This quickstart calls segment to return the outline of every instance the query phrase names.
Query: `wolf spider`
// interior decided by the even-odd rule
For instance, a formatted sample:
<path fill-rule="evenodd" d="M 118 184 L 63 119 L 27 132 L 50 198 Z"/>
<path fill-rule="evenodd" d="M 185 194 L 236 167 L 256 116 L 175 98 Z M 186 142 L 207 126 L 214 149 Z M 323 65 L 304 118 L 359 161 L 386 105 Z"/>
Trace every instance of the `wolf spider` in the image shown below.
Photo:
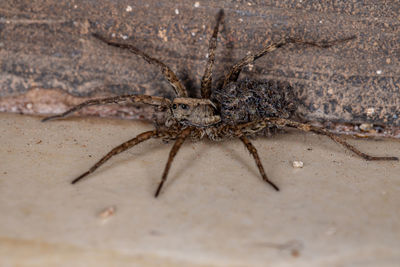
<path fill-rule="evenodd" d="M 292 38 L 285 38 L 279 42 L 271 44 L 252 54 L 246 56 L 232 66 L 221 84 L 212 91 L 212 70 L 215 58 L 215 52 L 219 27 L 223 18 L 223 10 L 219 11 L 216 19 L 216 23 L 209 43 L 207 64 L 201 82 L 201 98 L 194 98 L 188 97 L 188 92 L 176 75 L 169 67 L 159 60 L 141 51 L 132 45 L 111 41 L 97 34 L 93 34 L 94 37 L 111 46 L 127 50 L 148 62 L 161 68 L 162 73 L 174 90 L 176 97 L 172 100 L 163 97 L 144 95 L 124 95 L 106 98 L 89 100 L 80 104 L 61 114 L 44 118 L 43 121 L 62 118 L 87 106 L 126 102 L 141 103 L 155 106 L 166 113 L 166 119 L 164 124 L 156 122 L 154 130 L 144 132 L 114 148 L 88 170 L 72 181 L 72 185 L 93 172 L 112 157 L 140 143 L 153 138 L 161 138 L 166 141 L 176 140 L 170 152 L 161 180 L 155 193 L 155 197 L 158 196 L 165 182 L 173 160 L 185 140 L 189 137 L 195 141 L 205 138 L 215 141 L 231 138 L 239 138 L 253 157 L 263 180 L 279 192 L 278 187 L 267 177 L 257 151 L 248 138 L 252 136 L 273 132 L 280 128 L 290 127 L 327 136 L 366 160 L 398 160 L 398 157 L 377 157 L 366 154 L 346 142 L 342 137 L 335 135 L 324 128 L 296 121 L 291 118 L 295 115 L 296 105 L 291 94 L 291 87 L 280 82 L 264 81 L 238 80 L 238 76 L 244 67 L 272 51 L 289 44 L 300 44 L 326 48 L 330 47 L 338 43 L 350 40 L 355 36 L 334 41 L 310 42 Z"/>

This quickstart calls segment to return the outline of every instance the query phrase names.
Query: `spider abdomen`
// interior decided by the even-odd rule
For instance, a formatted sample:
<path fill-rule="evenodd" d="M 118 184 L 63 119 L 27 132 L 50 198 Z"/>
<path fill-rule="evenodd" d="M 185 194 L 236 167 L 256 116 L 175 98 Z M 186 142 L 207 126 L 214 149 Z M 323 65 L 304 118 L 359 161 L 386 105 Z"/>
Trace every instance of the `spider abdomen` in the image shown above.
<path fill-rule="evenodd" d="M 246 79 L 239 81 L 230 83 L 225 87 L 214 92 L 213 97 L 214 101 L 218 103 L 220 108 L 220 114 L 222 122 L 231 125 L 235 125 L 253 121 L 268 117 L 272 117 L 289 118 L 296 110 L 292 88 L 288 83 L 277 81 L 257 81 Z"/>

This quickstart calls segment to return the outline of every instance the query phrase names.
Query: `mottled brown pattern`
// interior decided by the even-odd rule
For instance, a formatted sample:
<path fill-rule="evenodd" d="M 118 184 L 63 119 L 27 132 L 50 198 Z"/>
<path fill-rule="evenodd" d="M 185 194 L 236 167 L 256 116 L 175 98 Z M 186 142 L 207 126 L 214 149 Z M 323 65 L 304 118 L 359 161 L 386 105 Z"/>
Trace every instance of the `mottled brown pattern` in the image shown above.
<path fill-rule="evenodd" d="M 163 108 L 169 107 L 171 105 L 171 101 L 166 98 L 154 96 L 140 95 L 124 95 L 122 96 L 118 96 L 106 98 L 98 99 L 94 99 L 86 101 L 61 114 L 45 118 L 43 122 L 54 119 L 65 117 L 72 113 L 76 112 L 86 107 L 96 105 L 117 104 L 129 101 L 133 103 L 139 103 L 156 106 Z"/>
<path fill-rule="evenodd" d="M 127 49 L 128 51 L 141 57 L 149 63 L 157 65 L 161 68 L 161 72 L 168 81 L 174 90 L 176 95 L 180 97 L 187 97 L 188 94 L 186 89 L 172 70 L 165 64 L 159 60 L 150 56 L 131 45 L 127 44 L 123 44 L 111 41 L 98 34 L 93 34 L 94 37 L 102 41 L 111 46 L 118 47 L 118 48 Z"/>
<path fill-rule="evenodd" d="M 73 181 L 75 183 L 94 171 L 113 156 L 153 137 L 163 138 L 164 141 L 175 140 L 155 195 L 158 196 L 167 178 L 173 160 L 186 138 L 190 137 L 194 141 L 206 138 L 216 141 L 231 138 L 239 138 L 253 156 L 263 180 L 276 190 L 280 189 L 267 177 L 256 149 L 247 137 L 254 136 L 266 129 L 273 128 L 293 127 L 305 131 L 310 131 L 327 136 L 366 160 L 398 160 L 398 157 L 374 157 L 361 152 L 347 142 L 342 138 L 331 133 L 324 128 L 295 121 L 296 104 L 295 99 L 290 99 L 292 94 L 284 91 L 291 88 L 280 83 L 264 81 L 254 81 L 248 80 L 238 81 L 238 75 L 246 65 L 252 63 L 270 51 L 272 46 L 275 49 L 287 44 L 280 42 L 265 47 L 261 50 L 245 57 L 232 67 L 224 79 L 228 83 L 215 90 L 215 94 L 212 99 L 181 97 L 179 90 L 174 91 L 177 96 L 172 102 L 164 98 L 144 95 L 131 95 L 87 101 L 61 114 L 43 119 L 43 121 L 64 117 L 86 106 L 113 103 L 129 100 L 160 107 L 165 111 L 166 119 L 165 123 L 155 122 L 156 130 L 145 132 L 113 149 L 91 168 Z M 215 58 L 209 57 L 202 84 L 205 88 L 200 89 L 202 93 L 208 94 L 211 75 L 207 74 L 211 69 Z M 129 51 L 141 57 L 145 54 L 128 44 L 120 45 L 97 35 L 97 38 L 109 44 Z M 332 42 L 318 43 L 298 40 L 294 42 L 320 47 L 327 47 L 344 40 L 339 39 Z M 216 38 L 222 11 L 217 15 L 217 26 L 210 41 L 210 54 L 214 53 L 216 45 L 212 44 Z M 151 58 L 150 63 L 158 62 L 158 59 Z M 164 75 L 167 80 L 172 83 L 169 75 Z M 290 38 L 287 42 L 293 42 Z M 168 74 L 174 74 L 170 70 Z M 236 110 L 240 111 L 238 116 Z"/>
<path fill-rule="evenodd" d="M 341 45 L 319 50 L 299 45 L 290 45 L 277 50 L 244 69 L 242 74 L 255 80 L 278 80 L 290 83 L 297 98 L 301 100 L 299 112 L 307 121 L 324 124 L 337 123 L 358 125 L 364 123 L 371 123 L 380 127 L 390 136 L 399 136 L 400 116 L 400 30 L 399 23 L 400 5 L 397 1 L 328 1 L 256 0 L 252 1 L 216 0 L 203 0 L 196 8 L 192 1 L 173 0 L 169 1 L 144 1 L 106 0 L 89 1 L 29 0 L 0 1 L 0 111 L 40 114 L 60 113 L 75 105 L 74 101 L 65 101 L 71 97 L 87 99 L 105 95 L 145 94 L 172 98 L 173 94 L 169 84 L 156 66 L 148 66 L 144 60 L 115 49 L 105 49 L 105 45 L 91 37 L 91 33 L 97 32 L 116 41 L 130 43 L 147 54 L 159 59 L 172 69 L 189 91 L 189 96 L 199 97 L 200 79 L 206 63 L 207 41 L 213 30 L 210 14 L 216 14 L 220 8 L 225 8 L 225 17 L 221 32 L 218 36 L 219 48 L 215 53 L 216 61 L 213 72 L 213 83 L 218 83 L 228 67 L 250 52 L 289 37 L 315 41 L 338 39 L 347 36 L 356 35 L 356 39 Z M 114 106 L 108 106 L 103 109 L 85 109 L 79 114 L 135 118 L 150 118 L 152 108 L 132 107 L 126 113 Z M 59 90 L 58 105 L 49 105 L 41 99 L 48 96 L 46 90 Z M 13 100 L 17 97 L 22 98 L 32 90 L 40 87 L 41 93 L 30 99 L 29 108 L 25 108 L 26 102 Z M 366 134 L 355 127 L 353 132 Z M 126 11 L 129 4 L 132 11 Z"/>
<path fill-rule="evenodd" d="M 162 177 L 158 187 L 156 191 L 155 196 L 156 197 L 158 196 L 163 186 L 163 185 L 167 179 L 167 176 L 169 172 L 172 162 L 182 145 L 185 140 L 190 134 L 192 130 L 192 127 L 189 127 L 182 130 L 177 137 L 175 142 L 170 152 Z"/>
<path fill-rule="evenodd" d="M 215 52 L 217 45 L 217 39 L 219 27 L 220 24 L 224 14 L 222 10 L 221 10 L 218 15 L 217 17 L 216 24 L 214 28 L 212 36 L 209 43 L 208 55 L 208 59 L 205 71 L 203 77 L 201 81 L 201 94 L 202 98 L 206 98 L 209 99 L 211 95 L 212 77 L 212 68 L 214 64 L 215 58 Z"/>

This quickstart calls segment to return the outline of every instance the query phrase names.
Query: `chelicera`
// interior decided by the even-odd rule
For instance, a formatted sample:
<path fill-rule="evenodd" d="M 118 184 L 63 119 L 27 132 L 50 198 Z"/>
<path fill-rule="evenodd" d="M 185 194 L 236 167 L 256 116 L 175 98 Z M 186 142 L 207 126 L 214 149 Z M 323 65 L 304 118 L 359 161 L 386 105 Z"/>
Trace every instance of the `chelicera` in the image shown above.
<path fill-rule="evenodd" d="M 144 132 L 114 148 L 88 170 L 72 181 L 74 184 L 93 172 L 112 157 L 140 143 L 153 138 L 160 138 L 166 141 L 174 141 L 159 185 L 154 196 L 158 196 L 165 182 L 173 160 L 182 145 L 187 138 L 197 141 L 207 138 L 213 141 L 218 141 L 230 138 L 239 138 L 253 157 L 263 180 L 279 192 L 279 187 L 267 177 L 257 151 L 248 138 L 267 133 L 272 133 L 281 128 L 290 127 L 327 136 L 366 160 L 398 160 L 398 157 L 375 157 L 364 153 L 348 143 L 341 137 L 330 132 L 325 128 L 315 126 L 295 120 L 297 105 L 294 99 L 290 85 L 277 81 L 257 81 L 245 79 L 238 80 L 239 75 L 244 67 L 270 52 L 289 44 L 298 44 L 309 45 L 321 48 L 327 48 L 339 43 L 351 40 L 355 36 L 328 42 L 310 42 L 293 38 L 284 38 L 279 42 L 268 45 L 256 52 L 246 56 L 232 66 L 218 87 L 212 89 L 212 70 L 214 63 L 218 32 L 223 16 L 222 9 L 218 14 L 211 38 L 209 42 L 208 59 L 203 77 L 201 81 L 201 98 L 194 98 L 188 97 L 187 90 L 175 74 L 167 65 L 145 53 L 130 44 L 114 42 L 98 34 L 93 34 L 94 37 L 111 46 L 127 50 L 140 57 L 149 63 L 159 66 L 162 73 L 173 89 L 177 97 L 171 100 L 163 97 L 144 95 L 124 95 L 100 99 L 89 100 L 80 104 L 61 114 L 45 118 L 43 121 L 66 117 L 70 114 L 88 106 L 127 102 L 139 103 L 152 105 L 165 112 L 166 118 L 164 123 L 155 122 L 155 129 Z"/>

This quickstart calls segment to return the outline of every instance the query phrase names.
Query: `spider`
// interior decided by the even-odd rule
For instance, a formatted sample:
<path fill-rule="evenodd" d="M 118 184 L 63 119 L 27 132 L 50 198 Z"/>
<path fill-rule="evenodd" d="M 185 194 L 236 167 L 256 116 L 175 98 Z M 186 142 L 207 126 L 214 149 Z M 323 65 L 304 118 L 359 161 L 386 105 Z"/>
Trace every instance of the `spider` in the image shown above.
<path fill-rule="evenodd" d="M 244 67 L 270 52 L 289 44 L 300 44 L 326 48 L 355 38 L 354 36 L 347 38 L 333 41 L 311 42 L 293 38 L 285 38 L 281 41 L 266 46 L 256 52 L 246 56 L 233 65 L 218 87 L 212 90 L 212 69 L 214 64 L 218 30 L 224 15 L 223 9 L 216 15 L 216 24 L 209 42 L 208 59 L 201 82 L 201 98 L 192 98 L 188 96 L 188 92 L 175 73 L 164 63 L 129 44 L 114 42 L 98 34 L 93 34 L 94 37 L 111 46 L 126 50 L 142 58 L 150 64 L 157 65 L 166 79 L 174 90 L 176 97 L 172 100 L 163 97 L 144 95 L 123 95 L 86 101 L 61 114 L 44 118 L 42 121 L 46 121 L 65 117 L 88 106 L 126 102 L 141 103 L 155 106 L 164 113 L 166 118 L 163 123 L 155 122 L 155 129 L 144 132 L 114 148 L 104 156 L 87 171 L 72 181 L 72 185 L 92 173 L 112 157 L 140 143 L 153 138 L 160 138 L 166 141 L 174 141 L 160 182 L 154 196 L 158 197 L 165 182 L 173 160 L 182 145 L 187 138 L 197 141 L 207 138 L 213 141 L 218 141 L 230 138 L 239 138 L 253 157 L 263 180 L 279 192 L 279 187 L 269 179 L 266 174 L 256 149 L 248 138 L 258 135 L 277 132 L 276 130 L 286 127 L 296 128 L 308 132 L 325 135 L 366 160 L 398 160 L 398 157 L 375 157 L 364 153 L 348 143 L 343 138 L 332 133 L 326 129 L 297 121 L 295 119 L 297 105 L 292 93 L 290 85 L 274 81 L 257 81 L 246 79 L 238 80 L 239 75 Z"/>

